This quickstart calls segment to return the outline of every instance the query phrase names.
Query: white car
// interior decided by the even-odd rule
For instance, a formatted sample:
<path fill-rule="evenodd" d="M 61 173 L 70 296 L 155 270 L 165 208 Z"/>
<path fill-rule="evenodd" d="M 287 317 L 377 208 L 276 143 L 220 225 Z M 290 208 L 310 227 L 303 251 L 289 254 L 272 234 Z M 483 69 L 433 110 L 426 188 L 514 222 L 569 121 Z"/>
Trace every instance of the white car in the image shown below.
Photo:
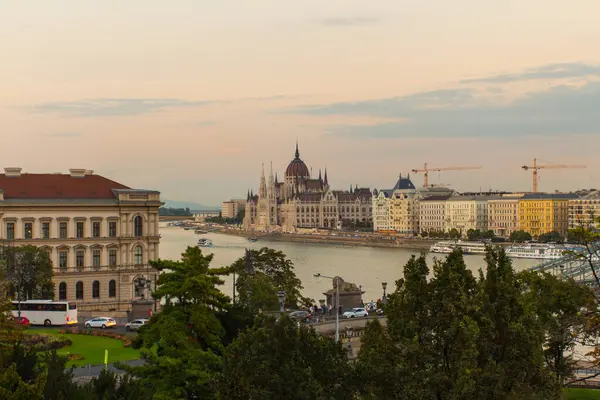
<path fill-rule="evenodd" d="M 351 318 L 368 317 L 368 313 L 365 308 L 353 308 L 352 310 L 348 311 L 346 311 L 343 315 L 344 318 Z"/>
<path fill-rule="evenodd" d="M 88 328 L 100 328 L 105 329 L 110 327 L 114 327 L 116 326 L 116 322 L 113 318 L 109 317 L 99 317 L 91 319 L 85 322 L 85 327 Z"/>
<path fill-rule="evenodd" d="M 147 319 L 137 319 L 130 322 L 125 325 L 126 330 L 129 331 L 137 330 L 144 325 L 148 323 L 149 320 Z"/>

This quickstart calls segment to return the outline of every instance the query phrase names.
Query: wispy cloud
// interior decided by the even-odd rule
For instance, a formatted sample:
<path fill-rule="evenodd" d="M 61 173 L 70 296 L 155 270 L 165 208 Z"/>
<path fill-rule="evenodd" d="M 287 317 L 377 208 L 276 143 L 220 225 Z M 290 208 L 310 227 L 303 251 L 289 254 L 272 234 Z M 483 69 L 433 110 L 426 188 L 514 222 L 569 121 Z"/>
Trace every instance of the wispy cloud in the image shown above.
<path fill-rule="evenodd" d="M 60 137 L 64 138 L 69 137 L 77 137 L 81 136 L 81 133 L 71 132 L 53 132 L 49 133 L 46 133 L 41 136 L 52 137 Z"/>
<path fill-rule="evenodd" d="M 338 18 L 327 18 L 319 20 L 319 24 L 328 27 L 333 27 L 356 26 L 363 26 L 374 25 L 382 21 L 380 18 L 370 17 L 342 17 Z"/>
<path fill-rule="evenodd" d="M 556 86 L 548 90 L 530 93 L 507 104 L 498 104 L 490 102 L 485 97 L 477 97 L 474 90 L 447 90 L 419 93 L 408 96 L 365 101 L 301 107 L 295 111 L 303 114 L 361 116 L 394 118 L 399 121 L 367 125 L 353 125 L 333 126 L 328 129 L 330 133 L 366 138 L 435 137 L 500 137 L 536 134 L 550 135 L 589 134 L 600 135 L 600 83 L 590 83 L 582 87 L 572 86 Z"/>
<path fill-rule="evenodd" d="M 101 98 L 67 102 L 48 102 L 35 105 L 29 108 L 31 111 L 41 113 L 57 113 L 69 116 L 78 117 L 119 116 L 128 116 L 144 114 L 168 109 L 186 107 L 197 107 L 215 104 L 215 101 L 189 101 L 177 99 L 127 98 Z"/>
<path fill-rule="evenodd" d="M 580 78 L 593 76 L 600 77 L 600 66 L 582 63 L 557 63 L 547 65 L 517 73 L 501 74 L 481 78 L 461 80 L 461 83 L 507 83 L 526 80 L 553 79 L 568 78 Z"/>

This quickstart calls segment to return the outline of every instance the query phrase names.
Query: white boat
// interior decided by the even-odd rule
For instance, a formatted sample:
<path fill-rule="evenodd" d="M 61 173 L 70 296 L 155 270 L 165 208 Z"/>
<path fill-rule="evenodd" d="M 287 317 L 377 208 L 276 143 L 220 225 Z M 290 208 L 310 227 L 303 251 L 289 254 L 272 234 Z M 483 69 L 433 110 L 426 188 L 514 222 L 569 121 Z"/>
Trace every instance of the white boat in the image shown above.
<path fill-rule="evenodd" d="M 464 254 L 485 254 L 486 250 L 486 243 L 480 242 L 473 242 L 463 241 L 457 240 L 459 241 L 441 241 L 436 243 L 430 247 L 430 252 L 435 253 L 441 253 L 448 254 L 452 252 L 455 248 L 460 248 Z"/>
<path fill-rule="evenodd" d="M 213 244 L 211 240 L 210 239 L 202 238 L 198 240 L 197 246 L 200 247 L 213 247 Z"/>
<path fill-rule="evenodd" d="M 564 257 L 567 251 L 581 251 L 580 247 L 572 246 L 568 246 L 552 244 L 534 243 L 526 243 L 522 244 L 515 244 L 507 249 L 506 253 L 509 257 L 516 258 L 541 259 L 558 259 Z"/>

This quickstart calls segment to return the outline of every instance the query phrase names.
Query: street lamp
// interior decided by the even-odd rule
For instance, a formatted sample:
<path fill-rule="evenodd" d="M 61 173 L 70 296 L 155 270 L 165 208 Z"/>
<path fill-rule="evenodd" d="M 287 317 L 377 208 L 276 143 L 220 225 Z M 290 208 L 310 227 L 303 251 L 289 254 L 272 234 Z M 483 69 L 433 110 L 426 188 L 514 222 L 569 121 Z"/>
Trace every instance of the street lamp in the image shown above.
<path fill-rule="evenodd" d="M 386 294 L 387 282 L 382 282 L 383 293 L 382 302 L 384 304 L 388 303 L 387 302 Z"/>
<path fill-rule="evenodd" d="M 335 306 L 336 322 L 335 327 L 336 325 L 336 329 L 335 338 L 336 342 L 339 342 L 339 277 L 332 277 L 321 275 L 320 273 L 316 273 L 313 277 L 320 278 L 324 278 L 331 279 L 336 289 L 336 294 L 334 302 Z"/>
<path fill-rule="evenodd" d="M 286 292 L 284 291 L 279 291 L 278 294 L 279 301 L 280 307 L 280 314 L 282 315 L 284 312 L 284 305 Z"/>

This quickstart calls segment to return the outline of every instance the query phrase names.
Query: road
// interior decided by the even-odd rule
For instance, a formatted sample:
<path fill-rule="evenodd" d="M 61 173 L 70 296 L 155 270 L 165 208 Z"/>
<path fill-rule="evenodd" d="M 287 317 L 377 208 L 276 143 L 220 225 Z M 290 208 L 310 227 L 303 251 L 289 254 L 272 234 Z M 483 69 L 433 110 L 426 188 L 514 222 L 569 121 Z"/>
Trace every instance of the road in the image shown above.
<path fill-rule="evenodd" d="M 367 322 L 378 319 L 383 326 L 387 325 L 387 317 L 384 316 L 380 317 L 373 317 L 350 319 L 340 319 L 340 332 L 344 333 L 347 327 L 354 328 L 364 328 Z M 335 331 L 335 320 L 329 320 L 323 323 L 318 323 L 312 324 L 317 333 L 322 334 L 326 334 L 331 333 Z"/>

